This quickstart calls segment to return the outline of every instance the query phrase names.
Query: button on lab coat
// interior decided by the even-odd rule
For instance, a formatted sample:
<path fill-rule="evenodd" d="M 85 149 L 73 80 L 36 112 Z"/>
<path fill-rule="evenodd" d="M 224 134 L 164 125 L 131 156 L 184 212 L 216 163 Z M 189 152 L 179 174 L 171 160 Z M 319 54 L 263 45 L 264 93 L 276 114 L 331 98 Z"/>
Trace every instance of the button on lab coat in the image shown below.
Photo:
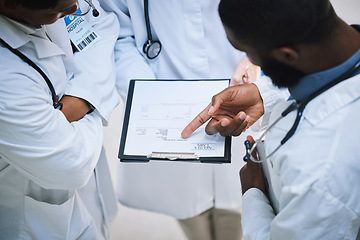
<path fill-rule="evenodd" d="M 80 70 L 74 62 L 74 58 L 63 19 L 44 27 L 47 33 L 17 27 L 15 23 L 0 15 L 1 32 L 0 37 L 13 47 L 19 50 L 39 66 L 49 78 L 60 98 L 65 94 L 74 95 L 78 86 L 84 89 L 80 95 L 99 109 L 78 121 L 70 124 L 59 110 L 53 109 L 51 96 L 48 86 L 40 74 L 4 47 L 0 47 L 1 76 L 0 87 L 0 182 L 0 239 L 102 239 L 103 235 L 98 223 L 109 217 L 108 212 L 116 212 L 111 201 L 106 205 L 106 196 L 111 196 L 112 187 L 110 183 L 105 189 L 97 184 L 107 182 L 107 180 L 97 178 L 109 177 L 109 174 L 102 175 L 107 167 L 103 158 L 97 166 L 102 144 L 102 122 L 106 123 L 111 112 L 118 102 L 118 98 L 114 92 L 114 75 L 109 74 L 106 78 L 102 78 L 102 88 L 98 88 L 89 74 Z M 91 51 L 99 54 L 112 53 L 111 41 L 114 43 L 118 29 L 114 14 L 97 21 L 106 26 L 113 24 L 114 29 L 102 32 L 103 41 L 107 42 L 108 48 L 94 46 Z M 97 66 L 106 74 L 111 70 L 111 54 L 108 61 L 99 62 Z M 84 198 L 86 189 L 92 191 L 94 201 Z M 93 216 L 98 212 L 102 213 L 100 221 Z M 91 90 L 95 85 L 96 94 Z M 101 106 L 102 100 L 106 104 Z M 96 201 L 99 205 L 94 207 Z"/>
<path fill-rule="evenodd" d="M 109 0 L 104 2 L 104 9 L 111 11 L 115 11 L 119 18 L 121 29 L 115 52 L 117 72 L 117 86 L 122 97 L 126 97 L 129 80 L 139 78 L 192 79 L 223 78 L 230 79 L 237 64 L 246 55 L 233 48 L 227 39 L 217 9 L 219 0 L 165 0 L 149 1 L 149 14 L 153 39 L 162 41 L 162 49 L 160 55 L 153 60 L 147 60 L 143 52 L 143 45 L 147 39 L 147 34 L 144 16 L 143 0 L 137 0 L 127 1 L 123 0 Z M 234 210 L 241 210 L 241 190 L 238 173 L 243 164 L 244 146 L 243 142 L 247 132 L 240 137 L 233 138 L 232 159 L 232 164 L 217 164 L 166 162 L 153 162 L 142 164 L 121 163 L 119 170 L 118 195 L 120 202 L 128 206 L 167 214 L 180 219 L 192 217 L 212 207 Z M 149 91 L 156 93 L 156 89 L 149 89 Z"/>

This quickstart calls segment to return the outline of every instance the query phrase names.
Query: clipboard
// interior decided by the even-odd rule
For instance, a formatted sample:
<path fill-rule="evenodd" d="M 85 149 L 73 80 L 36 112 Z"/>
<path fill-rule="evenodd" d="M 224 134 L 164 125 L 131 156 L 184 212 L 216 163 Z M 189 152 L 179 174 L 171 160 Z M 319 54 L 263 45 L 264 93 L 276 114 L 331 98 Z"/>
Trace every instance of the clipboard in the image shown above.
<path fill-rule="evenodd" d="M 277 198 L 277 194 L 276 189 L 273 188 L 274 185 L 279 186 L 280 186 L 280 180 L 278 176 L 274 174 L 273 175 L 271 170 L 270 172 L 270 168 L 272 168 L 272 164 L 270 159 L 266 159 L 265 161 L 261 162 L 263 172 L 265 177 L 269 198 L 270 203 L 275 213 L 275 214 L 279 213 L 279 202 Z M 265 144 L 265 140 L 263 140 L 257 145 L 256 149 L 258 154 L 259 159 L 263 159 L 266 157 Z"/>
<path fill-rule="evenodd" d="M 218 93 L 229 86 L 229 79 L 198 79 L 194 80 L 190 79 L 134 79 L 130 81 L 125 111 L 118 156 L 121 162 L 148 162 L 153 160 L 162 161 L 176 161 L 210 163 L 231 163 L 231 136 L 223 137 L 218 134 L 214 135 L 207 135 L 204 129 L 206 124 L 199 128 L 187 139 L 182 139 L 180 134 L 183 128 L 193 119 L 211 102 L 212 96 Z"/>

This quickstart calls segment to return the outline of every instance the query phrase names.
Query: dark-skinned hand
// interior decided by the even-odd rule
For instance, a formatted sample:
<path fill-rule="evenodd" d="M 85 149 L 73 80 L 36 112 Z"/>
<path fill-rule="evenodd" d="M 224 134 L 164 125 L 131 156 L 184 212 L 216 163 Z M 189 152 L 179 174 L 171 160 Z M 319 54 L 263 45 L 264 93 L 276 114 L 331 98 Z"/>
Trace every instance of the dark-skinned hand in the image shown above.
<path fill-rule="evenodd" d="M 240 171 L 240 177 L 242 189 L 243 194 L 248 190 L 252 188 L 257 188 L 261 190 L 267 197 L 268 195 L 267 193 L 266 180 L 260 163 L 256 163 L 250 160 L 243 167 Z M 255 142 L 252 136 L 247 136 L 247 140 L 249 140 L 251 144 L 251 147 Z M 252 155 L 255 159 L 256 157 L 256 148 Z"/>
<path fill-rule="evenodd" d="M 230 136 L 228 135 L 238 136 L 247 128 L 250 126 L 263 115 L 264 111 L 263 102 L 258 89 L 255 84 L 242 84 L 227 88 L 213 97 L 211 103 L 191 121 L 183 130 L 181 134 L 182 138 L 187 138 L 198 128 L 209 120 L 210 120 L 206 126 L 205 130 L 207 134 L 211 135 L 214 134 L 219 133 L 223 136 Z"/>

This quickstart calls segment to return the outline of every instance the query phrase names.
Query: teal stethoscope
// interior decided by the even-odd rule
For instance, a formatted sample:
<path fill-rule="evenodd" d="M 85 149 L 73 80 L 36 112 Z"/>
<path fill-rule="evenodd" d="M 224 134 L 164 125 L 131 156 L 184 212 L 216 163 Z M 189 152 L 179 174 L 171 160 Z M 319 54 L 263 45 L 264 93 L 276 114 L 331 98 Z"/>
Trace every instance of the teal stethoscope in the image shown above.
<path fill-rule="evenodd" d="M 243 159 L 246 162 L 250 160 L 256 163 L 261 163 L 269 158 L 283 145 L 293 136 L 299 124 L 304 110 L 307 104 L 312 100 L 324 92 L 342 81 L 347 79 L 357 73 L 360 69 L 360 59 L 356 64 L 352 66 L 349 70 L 333 81 L 321 88 L 315 92 L 302 102 L 298 103 L 295 101 L 281 113 L 280 117 L 275 120 L 251 147 L 250 141 L 246 140 L 244 143 L 246 148 L 246 154 Z M 280 142 L 279 146 L 263 159 L 255 159 L 252 154 L 256 147 L 264 138 L 271 128 L 273 128 L 279 121 L 290 113 L 295 110 L 297 110 L 297 114 L 294 123 L 291 128 Z"/>

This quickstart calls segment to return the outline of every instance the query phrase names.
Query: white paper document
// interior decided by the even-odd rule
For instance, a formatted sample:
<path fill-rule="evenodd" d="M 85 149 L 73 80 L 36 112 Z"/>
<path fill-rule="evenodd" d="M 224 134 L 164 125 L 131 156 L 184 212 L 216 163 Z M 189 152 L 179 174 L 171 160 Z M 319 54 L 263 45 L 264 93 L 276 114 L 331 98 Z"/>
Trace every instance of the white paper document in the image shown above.
<path fill-rule="evenodd" d="M 178 80 L 154 80 L 150 81 L 142 80 L 133 81 L 133 89 L 131 99 L 131 103 L 127 102 L 127 109 L 128 119 L 126 131 L 122 137 L 123 151 L 123 155 L 146 156 L 154 152 L 179 153 L 192 153 L 199 157 L 224 157 L 225 149 L 225 138 L 218 134 L 212 135 L 205 134 L 205 124 L 194 132 L 189 138 L 185 139 L 181 138 L 181 133 L 185 126 L 211 102 L 212 96 L 220 92 L 228 86 L 230 80 L 204 80 L 200 81 Z"/>

